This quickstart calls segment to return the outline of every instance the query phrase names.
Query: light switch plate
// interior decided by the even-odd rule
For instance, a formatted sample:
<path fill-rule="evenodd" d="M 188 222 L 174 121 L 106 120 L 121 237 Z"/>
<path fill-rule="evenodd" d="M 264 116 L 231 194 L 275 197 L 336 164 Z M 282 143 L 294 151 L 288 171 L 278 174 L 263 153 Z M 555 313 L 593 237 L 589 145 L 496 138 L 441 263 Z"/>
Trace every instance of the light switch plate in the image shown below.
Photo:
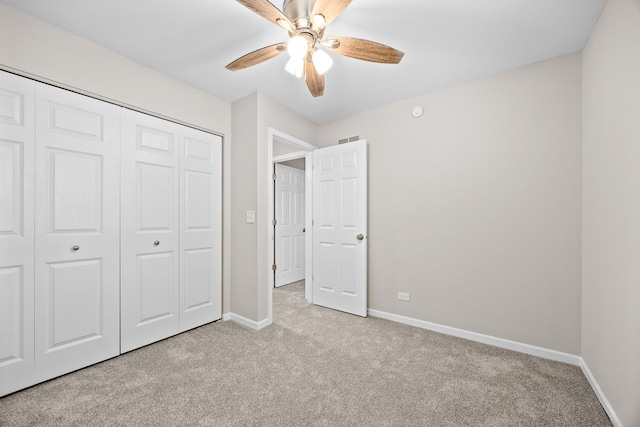
<path fill-rule="evenodd" d="M 247 211 L 246 212 L 246 223 L 252 224 L 255 223 L 255 211 L 249 210 Z"/>

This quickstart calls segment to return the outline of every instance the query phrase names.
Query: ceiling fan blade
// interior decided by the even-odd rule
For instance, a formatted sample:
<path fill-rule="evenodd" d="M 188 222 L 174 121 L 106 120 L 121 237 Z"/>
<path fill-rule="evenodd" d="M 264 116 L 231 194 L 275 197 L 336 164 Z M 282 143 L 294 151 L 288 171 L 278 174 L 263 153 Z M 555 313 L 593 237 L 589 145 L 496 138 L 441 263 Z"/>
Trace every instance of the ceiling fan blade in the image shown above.
<path fill-rule="evenodd" d="M 294 27 L 289 20 L 280 10 L 267 0 L 236 0 L 240 3 L 257 14 L 274 23 L 282 26 L 288 29 L 293 29 Z M 281 23 L 277 22 L 281 19 Z"/>
<path fill-rule="evenodd" d="M 247 68 L 263 62 L 276 56 L 281 52 L 286 50 L 288 44 L 284 43 L 279 43 L 277 44 L 271 45 L 257 50 L 243 56 L 228 64 L 226 68 L 232 71 L 235 71 Z"/>
<path fill-rule="evenodd" d="M 311 15 L 312 16 L 320 14 L 324 16 L 325 20 L 324 26 L 328 25 L 331 22 L 339 16 L 346 8 L 350 4 L 352 0 L 317 0 L 313 8 Z"/>
<path fill-rule="evenodd" d="M 313 97 L 318 97 L 323 95 L 325 86 L 325 81 L 324 76 L 319 74 L 309 56 L 305 62 L 305 77 L 306 83 Z"/>
<path fill-rule="evenodd" d="M 366 61 L 390 64 L 398 64 L 404 56 L 404 53 L 388 46 L 375 42 L 367 40 L 354 38 L 342 37 L 339 38 L 333 37 L 327 40 L 327 46 L 337 53 L 346 56 Z M 339 43 L 336 45 L 336 41 Z"/>

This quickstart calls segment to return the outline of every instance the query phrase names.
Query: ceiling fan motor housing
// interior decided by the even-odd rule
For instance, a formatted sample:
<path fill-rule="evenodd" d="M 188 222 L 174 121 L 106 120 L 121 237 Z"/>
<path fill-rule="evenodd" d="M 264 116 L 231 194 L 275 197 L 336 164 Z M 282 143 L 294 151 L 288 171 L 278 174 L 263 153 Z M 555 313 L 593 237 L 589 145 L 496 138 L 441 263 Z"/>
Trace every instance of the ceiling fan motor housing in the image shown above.
<path fill-rule="evenodd" d="M 286 17 L 293 23 L 301 19 L 307 19 L 309 18 L 315 4 L 316 0 L 284 0 L 283 11 Z"/>
<path fill-rule="evenodd" d="M 292 22 L 295 28 L 295 32 L 291 35 L 301 36 L 306 39 L 309 46 L 313 48 L 319 40 L 321 40 L 323 36 L 324 30 L 323 28 L 318 29 L 314 28 L 311 22 L 311 16 L 316 0 L 285 0 L 283 7 L 285 16 Z"/>

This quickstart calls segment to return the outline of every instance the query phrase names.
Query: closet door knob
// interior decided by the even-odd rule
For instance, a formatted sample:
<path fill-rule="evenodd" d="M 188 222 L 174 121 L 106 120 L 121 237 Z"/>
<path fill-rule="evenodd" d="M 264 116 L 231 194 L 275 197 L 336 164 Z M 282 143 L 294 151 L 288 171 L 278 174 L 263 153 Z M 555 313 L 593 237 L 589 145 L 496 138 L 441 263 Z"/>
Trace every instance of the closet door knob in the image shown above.
<path fill-rule="evenodd" d="M 159 246 L 160 245 L 160 241 L 156 240 L 154 243 L 155 246 Z"/>
<path fill-rule="evenodd" d="M 81 248 L 77 245 L 75 245 L 70 249 L 75 252 L 79 250 Z"/>

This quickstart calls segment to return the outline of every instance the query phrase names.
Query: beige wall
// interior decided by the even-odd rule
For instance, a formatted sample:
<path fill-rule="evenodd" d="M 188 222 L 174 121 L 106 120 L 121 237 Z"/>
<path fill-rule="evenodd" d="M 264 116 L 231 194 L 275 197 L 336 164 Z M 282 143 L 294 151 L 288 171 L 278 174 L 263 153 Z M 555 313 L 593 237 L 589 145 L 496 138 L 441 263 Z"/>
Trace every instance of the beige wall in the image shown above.
<path fill-rule="evenodd" d="M 581 170 L 580 159 L 581 125 L 581 55 L 573 54 L 403 101 L 318 127 L 319 144 L 333 144 L 344 136 L 359 135 L 370 143 L 369 252 L 369 308 L 574 354 L 580 353 L 580 212 Z M 414 105 L 424 106 L 425 114 L 417 120 L 410 116 Z M 398 301 L 397 292 L 410 292 L 411 302 Z"/>
<path fill-rule="evenodd" d="M 280 162 L 280 164 L 301 170 L 305 170 L 306 169 L 306 165 L 304 157 L 300 159 L 298 159 L 282 162 Z"/>
<path fill-rule="evenodd" d="M 223 134 L 224 171 L 223 254 L 228 254 L 230 246 L 229 231 L 229 177 L 231 114 L 231 104 L 103 48 L 93 43 L 45 23 L 0 3 L 0 68 L 117 103 L 197 127 Z M 230 259 L 223 255 L 223 312 L 229 312 L 229 277 Z"/>
<path fill-rule="evenodd" d="M 300 148 L 294 146 L 290 144 L 275 139 L 273 143 L 273 148 L 272 153 L 274 157 L 283 155 L 288 154 L 300 152 Z M 297 159 L 282 162 L 278 162 L 284 165 L 303 170 L 305 169 L 305 158 L 299 158 Z"/>
<path fill-rule="evenodd" d="M 300 149 L 292 145 L 277 139 L 275 139 L 273 143 L 273 151 L 272 149 L 273 156 L 278 156 L 282 155 L 289 154 L 300 151 Z"/>
<path fill-rule="evenodd" d="M 583 60 L 584 79 L 583 84 L 584 109 L 583 114 L 583 269 L 582 356 L 624 426 L 640 426 L 640 280 L 640 2 L 636 0 L 609 0 L 584 51 Z"/>
<path fill-rule="evenodd" d="M 257 163 L 258 159 L 256 153 L 257 129 L 257 93 L 254 93 L 232 103 L 232 131 L 234 135 L 234 139 L 231 149 L 231 172 L 232 176 L 231 197 L 231 232 L 233 244 L 231 246 L 231 312 L 257 322 L 257 259 L 258 255 L 257 238 L 257 223 L 251 224 L 246 223 L 246 211 L 250 210 L 257 211 Z"/>
<path fill-rule="evenodd" d="M 295 112 L 277 103 L 265 95 L 256 92 L 232 104 L 232 130 L 234 137 L 232 159 L 232 233 L 233 237 L 231 279 L 233 285 L 231 311 L 252 321 L 258 322 L 268 319 L 268 300 L 270 264 L 268 259 L 269 225 L 271 216 L 268 212 L 268 186 L 272 184 L 271 176 L 272 166 L 267 164 L 269 128 L 273 128 L 311 144 L 315 144 L 317 128 L 316 124 L 304 118 Z M 256 210 L 256 224 L 245 224 L 245 210 Z"/>

